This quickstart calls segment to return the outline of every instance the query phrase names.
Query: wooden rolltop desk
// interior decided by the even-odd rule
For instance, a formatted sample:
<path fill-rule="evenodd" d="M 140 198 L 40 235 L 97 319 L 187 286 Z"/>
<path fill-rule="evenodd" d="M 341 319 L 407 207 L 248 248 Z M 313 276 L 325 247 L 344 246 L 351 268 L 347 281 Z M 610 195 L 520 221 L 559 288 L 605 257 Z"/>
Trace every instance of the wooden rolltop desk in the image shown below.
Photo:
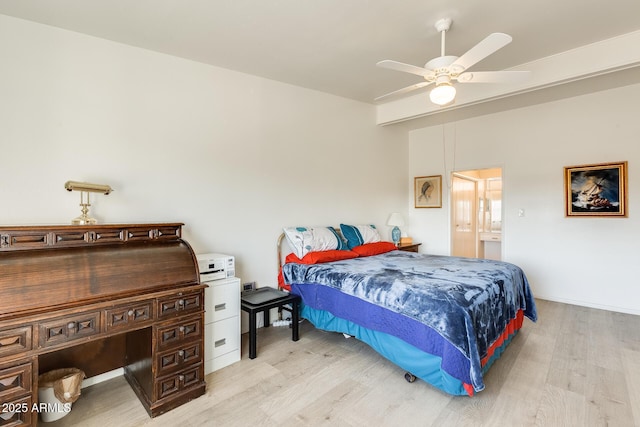
<path fill-rule="evenodd" d="M 196 257 L 188 243 L 181 239 L 182 223 L 134 224 L 65 226 L 34 226 L 0 227 L 0 426 L 37 425 L 38 412 L 23 409 L 37 407 L 38 375 L 56 368 L 80 368 L 90 377 L 123 367 L 125 377 L 150 415 L 159 415 L 203 394 L 205 390 L 203 359 L 204 347 L 204 285 L 200 285 Z"/>

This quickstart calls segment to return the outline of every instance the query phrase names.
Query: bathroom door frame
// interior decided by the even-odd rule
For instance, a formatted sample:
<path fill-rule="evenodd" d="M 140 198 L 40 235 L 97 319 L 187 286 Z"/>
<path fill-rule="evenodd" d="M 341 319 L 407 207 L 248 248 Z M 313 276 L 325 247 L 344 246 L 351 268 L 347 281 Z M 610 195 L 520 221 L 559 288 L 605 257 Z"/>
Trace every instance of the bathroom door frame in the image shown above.
<path fill-rule="evenodd" d="M 484 251 L 481 247 L 482 242 L 480 238 L 480 214 L 479 210 L 481 206 L 478 186 L 480 181 L 486 181 L 499 177 L 502 181 L 503 188 L 501 199 L 501 234 L 500 259 L 504 258 L 504 211 L 505 207 L 504 176 L 504 166 L 498 164 L 498 166 L 470 169 L 455 171 L 451 173 L 451 183 L 449 195 L 450 205 L 450 251 L 451 255 L 455 256 L 456 211 L 454 189 L 453 181 L 455 177 L 475 182 L 475 233 L 475 257 L 484 257 Z M 489 176 L 482 172 L 490 172 Z"/>

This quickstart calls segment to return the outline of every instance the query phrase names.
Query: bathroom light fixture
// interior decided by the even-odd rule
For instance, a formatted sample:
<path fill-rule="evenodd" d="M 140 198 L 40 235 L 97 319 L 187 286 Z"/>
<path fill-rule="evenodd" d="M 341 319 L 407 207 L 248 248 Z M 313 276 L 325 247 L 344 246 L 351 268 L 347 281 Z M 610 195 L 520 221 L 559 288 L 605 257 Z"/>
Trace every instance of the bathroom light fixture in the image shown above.
<path fill-rule="evenodd" d="M 399 228 L 400 226 L 404 226 L 404 219 L 400 213 L 395 212 L 390 215 L 386 225 L 393 226 L 391 233 L 393 243 L 397 246 L 400 242 L 401 232 Z"/>
<path fill-rule="evenodd" d="M 67 191 L 80 191 L 80 203 L 82 215 L 75 218 L 71 221 L 72 225 L 79 225 L 96 224 L 97 220 L 88 216 L 88 214 L 90 203 L 89 192 L 100 193 L 107 195 L 114 190 L 109 185 L 105 185 L 73 181 L 67 181 L 64 186 Z M 86 203 L 85 200 L 85 192 L 86 194 Z"/>

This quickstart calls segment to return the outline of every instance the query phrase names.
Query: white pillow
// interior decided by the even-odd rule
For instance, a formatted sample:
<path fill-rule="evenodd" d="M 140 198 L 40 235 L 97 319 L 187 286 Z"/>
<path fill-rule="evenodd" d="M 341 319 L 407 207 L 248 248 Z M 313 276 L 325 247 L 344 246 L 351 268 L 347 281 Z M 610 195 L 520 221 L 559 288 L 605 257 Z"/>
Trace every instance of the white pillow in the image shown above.
<path fill-rule="evenodd" d="M 288 227 L 283 229 L 289 245 L 295 255 L 299 258 L 303 258 L 306 254 L 310 252 L 332 250 L 343 250 L 347 249 L 346 244 L 333 227 Z"/>

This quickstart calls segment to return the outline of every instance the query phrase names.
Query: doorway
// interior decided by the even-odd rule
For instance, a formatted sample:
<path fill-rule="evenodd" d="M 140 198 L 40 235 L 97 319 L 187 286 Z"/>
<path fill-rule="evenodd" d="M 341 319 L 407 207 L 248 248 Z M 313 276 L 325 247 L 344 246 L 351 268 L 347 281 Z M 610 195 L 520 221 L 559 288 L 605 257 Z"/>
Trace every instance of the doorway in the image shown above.
<path fill-rule="evenodd" d="M 451 191 L 452 217 L 452 255 L 455 256 L 477 258 L 477 241 L 476 234 L 477 222 L 475 218 L 477 194 L 477 181 L 461 174 L 454 173 L 452 178 Z"/>
<path fill-rule="evenodd" d="M 452 222 L 451 227 L 452 255 L 457 256 L 500 260 L 502 249 L 502 168 L 490 168 L 455 172 L 452 174 L 451 189 Z"/>

